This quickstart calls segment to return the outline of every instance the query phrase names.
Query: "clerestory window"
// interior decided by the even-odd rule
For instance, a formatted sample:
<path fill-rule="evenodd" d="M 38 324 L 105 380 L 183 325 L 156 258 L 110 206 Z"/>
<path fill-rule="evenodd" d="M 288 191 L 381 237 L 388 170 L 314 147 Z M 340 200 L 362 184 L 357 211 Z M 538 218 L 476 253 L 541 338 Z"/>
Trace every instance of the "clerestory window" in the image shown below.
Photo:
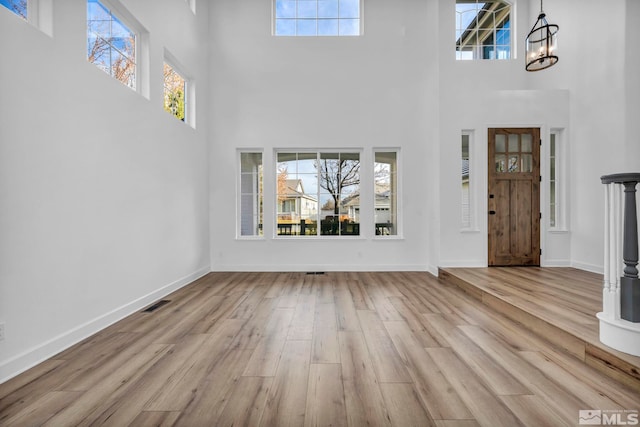
<path fill-rule="evenodd" d="M 500 0 L 489 1 L 471 0 L 456 0 L 456 60 L 499 59 L 511 59 L 512 41 L 511 21 L 512 9 L 508 2 Z"/>
<path fill-rule="evenodd" d="M 136 33 L 126 25 L 104 4 L 96 0 L 87 0 L 87 59 L 105 72 L 132 89 L 136 90 L 136 54 L 137 38 Z"/>
<path fill-rule="evenodd" d="M 361 34 L 361 0 L 274 0 L 274 35 L 279 36 L 357 36 Z"/>

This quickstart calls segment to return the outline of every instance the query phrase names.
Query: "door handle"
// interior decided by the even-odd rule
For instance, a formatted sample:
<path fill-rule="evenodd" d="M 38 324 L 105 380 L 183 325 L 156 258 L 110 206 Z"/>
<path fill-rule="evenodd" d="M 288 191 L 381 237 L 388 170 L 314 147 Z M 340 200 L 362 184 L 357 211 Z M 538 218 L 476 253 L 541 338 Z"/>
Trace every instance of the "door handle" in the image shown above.
<path fill-rule="evenodd" d="M 491 215 L 495 215 L 496 213 L 496 211 L 492 210 L 490 210 L 489 213 Z"/>

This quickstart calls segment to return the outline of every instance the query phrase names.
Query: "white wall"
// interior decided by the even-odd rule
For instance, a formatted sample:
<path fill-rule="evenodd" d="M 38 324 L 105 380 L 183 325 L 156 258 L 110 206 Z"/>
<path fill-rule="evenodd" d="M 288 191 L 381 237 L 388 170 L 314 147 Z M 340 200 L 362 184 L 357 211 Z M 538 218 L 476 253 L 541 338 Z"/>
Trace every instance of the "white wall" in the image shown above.
<path fill-rule="evenodd" d="M 391 2 L 383 0 L 366 0 L 364 7 L 365 24 L 363 37 L 296 38 L 272 36 L 270 23 L 271 3 L 263 0 L 222 0 L 211 4 L 211 115 L 212 128 L 211 175 L 211 261 L 213 270 L 329 270 L 426 269 L 428 264 L 430 167 L 435 160 L 431 155 L 437 136 L 437 59 L 424 43 L 432 34 L 437 16 L 437 3 L 422 1 Z M 280 148 L 361 148 L 363 163 L 371 163 L 373 147 L 400 147 L 402 197 L 401 210 L 404 232 L 402 239 L 374 240 L 373 229 L 365 229 L 364 224 L 373 224 L 373 202 L 371 193 L 363 193 L 361 207 L 361 237 L 354 238 L 302 240 L 273 238 L 274 198 L 265 198 L 265 239 L 257 240 L 236 240 L 236 202 L 237 148 L 259 148 L 264 150 L 265 176 L 265 195 L 274 194 L 274 150 Z M 371 181 L 364 171 L 363 182 Z"/>
<path fill-rule="evenodd" d="M 559 64 L 549 69 L 534 73 L 524 72 L 523 42 L 539 11 L 540 2 L 519 0 L 514 3 L 518 13 L 516 43 L 519 50 L 517 59 L 503 63 L 456 63 L 445 49 L 441 63 L 441 117 L 440 160 L 441 224 L 439 265 L 484 266 L 487 262 L 486 184 L 486 131 L 488 127 L 505 126 L 541 127 L 543 144 L 541 199 L 543 217 L 541 235 L 543 253 L 541 265 L 570 265 L 594 271 L 602 271 L 603 243 L 603 191 L 599 177 L 604 174 L 640 169 L 639 145 L 634 124 L 638 116 L 638 57 L 632 41 L 639 31 L 632 28 L 639 17 L 637 1 L 611 0 L 604 9 L 601 1 L 591 0 L 581 1 L 579 8 L 571 0 L 559 0 L 544 4 L 549 22 L 559 24 Z M 459 186 L 459 156 L 460 132 L 464 129 L 475 129 L 479 186 L 477 190 L 479 219 L 476 233 L 460 231 Z M 567 230 L 558 232 L 548 230 L 548 147 L 544 143 L 553 127 L 564 129 L 562 140 L 565 152 Z M 453 13 L 453 2 L 441 1 L 440 23 Z M 602 28 L 603 22 L 616 22 L 615 28 L 594 32 L 595 28 Z M 452 31 L 448 29 L 440 29 L 443 38 Z"/>
<path fill-rule="evenodd" d="M 197 81 L 198 88 L 206 89 L 206 65 L 203 46 L 207 35 L 206 2 L 199 2 L 199 16 L 194 16 L 185 2 L 170 0 L 122 1 L 150 34 L 150 63 L 149 100 L 124 86 L 86 61 L 86 4 L 85 0 L 54 1 L 52 38 L 0 6 L 0 321 L 5 324 L 5 340 L 0 343 L 0 382 L 145 305 L 172 290 L 209 271 L 208 234 L 208 150 L 204 115 L 195 130 L 167 114 L 162 107 L 162 73 L 163 49 L 167 47 Z M 198 98 L 198 112 L 206 110 L 204 91 Z"/>

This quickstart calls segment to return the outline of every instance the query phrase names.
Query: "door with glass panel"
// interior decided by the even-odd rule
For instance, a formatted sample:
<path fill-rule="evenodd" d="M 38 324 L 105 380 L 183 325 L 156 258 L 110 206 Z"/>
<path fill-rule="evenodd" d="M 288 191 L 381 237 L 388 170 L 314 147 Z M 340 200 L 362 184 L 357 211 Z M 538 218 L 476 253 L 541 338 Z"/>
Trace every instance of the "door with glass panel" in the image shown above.
<path fill-rule="evenodd" d="M 488 170 L 488 265 L 493 266 L 536 266 L 540 263 L 540 130 L 536 128 L 490 128 L 488 136 L 489 145 L 488 156 L 489 161 Z"/>

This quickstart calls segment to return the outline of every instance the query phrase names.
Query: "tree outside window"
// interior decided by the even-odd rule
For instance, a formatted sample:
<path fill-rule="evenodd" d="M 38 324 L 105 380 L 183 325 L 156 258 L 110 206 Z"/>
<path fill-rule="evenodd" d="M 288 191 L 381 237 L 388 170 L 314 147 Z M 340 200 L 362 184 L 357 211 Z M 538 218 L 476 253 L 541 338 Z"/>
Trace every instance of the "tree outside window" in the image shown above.
<path fill-rule="evenodd" d="M 168 64 L 165 61 L 164 66 L 164 109 L 171 114 L 180 120 L 185 122 L 185 101 L 186 83 L 185 79 Z"/>

